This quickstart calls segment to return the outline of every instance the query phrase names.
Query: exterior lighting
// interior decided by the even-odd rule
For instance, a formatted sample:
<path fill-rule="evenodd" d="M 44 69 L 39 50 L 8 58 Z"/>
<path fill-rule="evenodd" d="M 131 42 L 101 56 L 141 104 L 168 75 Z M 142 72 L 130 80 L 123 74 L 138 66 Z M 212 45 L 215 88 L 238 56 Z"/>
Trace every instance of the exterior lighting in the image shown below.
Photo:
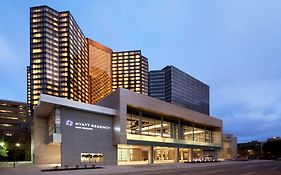
<path fill-rule="evenodd" d="M 0 146 L 3 147 L 5 146 L 5 143 L 4 142 L 0 142 Z"/>
<path fill-rule="evenodd" d="M 20 143 L 16 143 L 15 145 L 16 147 L 20 147 L 22 145 Z"/>

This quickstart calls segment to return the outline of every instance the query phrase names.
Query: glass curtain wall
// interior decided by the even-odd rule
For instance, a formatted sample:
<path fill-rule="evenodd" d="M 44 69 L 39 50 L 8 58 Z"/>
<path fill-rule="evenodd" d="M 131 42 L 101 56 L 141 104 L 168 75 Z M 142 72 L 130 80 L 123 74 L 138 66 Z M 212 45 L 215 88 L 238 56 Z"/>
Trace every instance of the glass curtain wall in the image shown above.
<path fill-rule="evenodd" d="M 141 133 L 142 135 L 155 136 L 161 136 L 161 120 L 153 119 L 155 118 L 142 117 L 142 124 Z"/>
<path fill-rule="evenodd" d="M 192 155 L 191 157 L 192 151 L 190 148 L 180 148 L 179 151 L 179 162 L 183 162 L 188 161 L 190 162 L 192 159 Z"/>
<path fill-rule="evenodd" d="M 139 120 L 139 116 L 134 114 L 129 114 L 127 117 L 127 133 L 134 134 L 139 134 L 139 130 L 140 126 L 139 124 L 140 124 Z"/>
<path fill-rule="evenodd" d="M 129 145 L 128 145 L 118 145 L 118 165 L 133 164 L 148 164 L 149 148 L 148 146 Z"/>
<path fill-rule="evenodd" d="M 198 126 L 194 126 L 194 124 L 190 123 L 180 123 L 177 121 L 170 120 L 164 117 L 160 116 L 153 115 L 138 111 L 128 110 L 127 121 L 127 133 L 132 134 L 136 134 L 157 137 L 169 138 L 174 139 L 183 140 L 191 142 L 197 142 L 214 143 L 213 132 L 211 129 L 206 128 Z"/>
<path fill-rule="evenodd" d="M 201 129 L 201 128 L 194 127 L 194 141 L 201 142 L 205 142 L 205 129 Z"/>
<path fill-rule="evenodd" d="M 174 162 L 175 158 L 175 148 L 167 147 L 154 147 L 154 163 L 165 163 Z"/>

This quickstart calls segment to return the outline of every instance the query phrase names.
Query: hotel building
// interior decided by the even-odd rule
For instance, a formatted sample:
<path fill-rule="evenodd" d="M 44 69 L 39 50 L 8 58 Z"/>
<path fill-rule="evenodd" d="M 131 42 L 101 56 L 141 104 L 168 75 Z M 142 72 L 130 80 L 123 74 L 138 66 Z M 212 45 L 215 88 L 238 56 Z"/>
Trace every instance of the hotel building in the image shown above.
<path fill-rule="evenodd" d="M 118 88 L 123 88 L 127 89 L 143 94 L 148 95 L 148 59 L 141 55 L 141 50 L 133 50 L 131 51 L 113 52 L 112 57 L 112 81 L 113 87 L 112 85 L 113 90 L 117 89 Z"/>
<path fill-rule="evenodd" d="M 112 90 L 112 67 L 111 62 L 112 50 L 109 48 L 97 42 L 90 39 L 87 39 L 89 46 L 89 73 L 90 77 L 89 78 L 90 83 L 89 90 L 89 103 L 94 104 L 101 99 L 109 94 Z"/>
<path fill-rule="evenodd" d="M 65 98 L 77 101 L 94 104 L 114 90 L 120 87 L 126 88 L 144 94 L 148 95 L 148 60 L 142 55 L 140 50 L 136 50 L 113 53 L 111 49 L 97 42 L 90 39 L 86 39 L 70 12 L 66 11 L 59 12 L 47 6 L 38 6 L 30 8 L 30 65 L 27 69 L 28 79 L 28 86 L 27 92 L 29 108 L 29 115 L 33 110 L 34 106 L 36 106 L 41 93 Z"/>
<path fill-rule="evenodd" d="M 154 70 L 149 72 L 149 96 L 174 104 L 208 115 L 210 114 L 209 99 L 209 86 L 196 79 L 184 72 L 177 68 L 173 66 L 167 66 L 161 70 Z"/>
<path fill-rule="evenodd" d="M 29 80 L 28 91 L 28 101 L 31 111 L 38 102 L 40 93 L 57 96 L 87 103 L 89 99 L 89 75 L 88 44 L 86 39 L 70 12 L 68 11 L 59 12 L 47 6 L 30 7 L 30 65 L 28 68 L 28 76 Z"/>
<path fill-rule="evenodd" d="M 73 101 L 62 98 L 41 94 L 38 105 L 35 109 L 34 114 L 34 162 L 38 164 L 53 163 L 64 165 L 72 166 L 84 164 L 109 165 L 139 164 L 180 162 L 207 159 L 217 159 L 217 153 L 222 145 L 222 121 L 216 118 L 153 98 L 142 94 L 133 92 L 127 89 L 119 88 L 100 101 L 95 105 Z"/>
<path fill-rule="evenodd" d="M 13 152 L 14 154 L 15 149 L 20 152 L 19 153 L 17 159 L 17 160 L 24 161 L 28 161 L 32 158 L 30 156 L 31 154 L 30 149 L 31 141 L 30 134 L 31 136 L 30 128 L 28 128 L 30 120 L 30 118 L 28 118 L 27 104 L 26 103 L 7 100 L 0 100 L 0 139 L 3 139 L 8 145 L 8 157 L 4 157 L 0 156 L 0 161 L 13 161 L 14 157 Z M 14 147 L 17 143 L 19 147 Z"/>

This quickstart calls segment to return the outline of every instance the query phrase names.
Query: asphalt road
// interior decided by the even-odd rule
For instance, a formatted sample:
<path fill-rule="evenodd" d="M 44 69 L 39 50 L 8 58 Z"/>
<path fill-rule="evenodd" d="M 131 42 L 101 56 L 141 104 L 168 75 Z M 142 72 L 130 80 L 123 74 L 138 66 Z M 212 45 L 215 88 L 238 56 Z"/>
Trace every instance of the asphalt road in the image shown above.
<path fill-rule="evenodd" d="M 248 162 L 250 163 L 245 162 L 245 164 L 239 165 L 240 164 L 219 165 L 215 165 L 210 167 L 184 168 L 168 170 L 162 170 L 146 172 L 136 172 L 132 174 L 137 175 L 281 175 L 281 161 L 270 161 L 268 162 Z M 124 175 L 128 175 L 133 173 L 121 173 Z"/>

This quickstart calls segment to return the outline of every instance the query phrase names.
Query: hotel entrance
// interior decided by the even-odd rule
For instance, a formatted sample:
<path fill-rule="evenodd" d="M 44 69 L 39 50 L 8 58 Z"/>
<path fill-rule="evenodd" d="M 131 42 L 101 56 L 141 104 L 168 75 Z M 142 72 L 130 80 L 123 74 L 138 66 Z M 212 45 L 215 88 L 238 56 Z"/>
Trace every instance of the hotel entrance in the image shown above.
<path fill-rule="evenodd" d="M 151 148 L 147 146 L 129 145 L 120 145 L 122 144 L 118 145 L 118 165 L 143 164 L 147 164 L 149 163 L 148 158 L 149 160 L 149 148 Z"/>
<path fill-rule="evenodd" d="M 192 160 L 192 149 L 188 148 L 180 148 L 179 151 L 179 162 L 191 162 Z"/>
<path fill-rule="evenodd" d="M 167 147 L 154 147 L 154 163 L 171 163 L 175 162 L 175 148 Z"/>

